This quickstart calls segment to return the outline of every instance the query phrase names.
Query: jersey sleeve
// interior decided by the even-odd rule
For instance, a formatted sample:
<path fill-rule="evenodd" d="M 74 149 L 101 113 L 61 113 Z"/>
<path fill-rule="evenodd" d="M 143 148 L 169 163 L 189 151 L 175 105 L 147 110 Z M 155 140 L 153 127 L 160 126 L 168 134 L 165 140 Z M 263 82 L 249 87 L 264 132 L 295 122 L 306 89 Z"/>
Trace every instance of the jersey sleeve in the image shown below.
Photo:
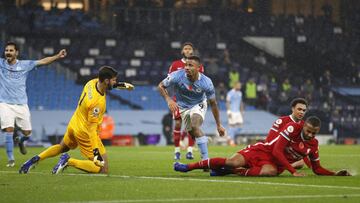
<path fill-rule="evenodd" d="M 25 70 L 26 71 L 30 71 L 36 67 L 38 62 L 34 60 L 23 60 L 22 63 L 23 63 L 23 67 Z"/>
<path fill-rule="evenodd" d="M 167 88 L 171 86 L 172 86 L 179 80 L 177 72 L 173 72 L 175 73 L 170 73 L 162 82 L 162 84 L 165 85 L 163 86 Z"/>
<path fill-rule="evenodd" d="M 320 175 L 330 176 L 335 175 L 335 172 L 329 170 L 322 167 L 320 163 L 319 150 L 318 141 L 316 140 L 315 139 L 314 144 L 311 148 L 311 150 L 309 154 L 309 157 L 311 162 L 311 166 L 312 170 L 315 174 Z"/>
<path fill-rule="evenodd" d="M 213 84 L 211 80 L 209 80 L 208 88 L 205 94 L 206 94 L 206 96 L 208 100 L 213 99 L 215 99 L 215 89 Z"/>
<path fill-rule="evenodd" d="M 286 158 L 285 154 L 285 149 L 288 144 L 294 137 L 298 135 L 298 134 L 301 130 L 301 128 L 293 123 L 289 123 L 281 129 L 279 134 L 280 134 L 279 138 L 276 142 L 274 148 L 273 146 L 272 154 L 278 161 L 282 166 L 283 166 L 292 174 L 296 172 L 295 167 L 294 169 Z"/>
<path fill-rule="evenodd" d="M 230 102 L 232 94 L 231 95 L 231 91 L 229 91 L 226 96 L 226 101 Z"/>

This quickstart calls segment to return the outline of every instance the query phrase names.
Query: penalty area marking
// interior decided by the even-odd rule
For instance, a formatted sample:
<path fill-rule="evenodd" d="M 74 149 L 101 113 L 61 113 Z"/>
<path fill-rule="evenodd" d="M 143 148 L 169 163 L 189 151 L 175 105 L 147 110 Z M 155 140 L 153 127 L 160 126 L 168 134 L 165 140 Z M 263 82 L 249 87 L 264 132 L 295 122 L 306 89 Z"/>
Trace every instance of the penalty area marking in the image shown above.
<path fill-rule="evenodd" d="M 332 198 L 341 198 L 345 199 L 350 198 L 356 198 L 360 197 L 360 194 L 344 194 L 340 195 L 294 195 L 272 196 L 256 196 L 234 197 L 225 197 L 203 198 L 183 198 L 161 199 L 145 199 L 123 200 L 115 200 L 105 201 L 101 200 L 97 201 L 85 201 L 83 202 L 92 203 L 124 203 L 157 202 L 175 202 L 196 201 L 224 201 L 245 200 L 259 200 L 280 199 L 311 199 Z M 69 202 L 72 203 L 83 203 L 81 202 Z"/>
<path fill-rule="evenodd" d="M 222 183 L 237 183 L 246 184 L 263 185 L 282 186 L 305 187 L 318 188 L 337 189 L 343 189 L 360 190 L 360 187 L 347 186 L 325 185 L 304 184 L 290 183 L 269 182 L 261 181 L 254 181 L 234 180 L 230 180 L 210 179 L 188 178 L 163 177 L 140 176 L 113 175 L 99 174 L 91 174 L 63 173 L 59 175 L 68 176 L 75 176 L 106 177 L 110 178 L 133 179 L 140 179 L 159 180 L 163 180 L 168 181 L 166 180 L 177 181 L 188 181 L 199 182 Z M 54 174 L 46 173 L 42 172 L 30 171 L 31 174 L 52 175 Z M 19 172 L 13 171 L 0 171 L 0 173 L 17 173 Z M 22 175 L 27 175 L 25 174 L 19 174 Z"/>

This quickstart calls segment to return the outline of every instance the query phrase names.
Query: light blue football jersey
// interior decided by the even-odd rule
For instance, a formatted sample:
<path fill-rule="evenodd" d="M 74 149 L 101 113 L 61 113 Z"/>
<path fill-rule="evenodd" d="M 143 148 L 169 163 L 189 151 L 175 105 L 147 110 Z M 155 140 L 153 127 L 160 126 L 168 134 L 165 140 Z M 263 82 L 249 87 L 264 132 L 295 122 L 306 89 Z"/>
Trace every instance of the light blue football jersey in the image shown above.
<path fill-rule="evenodd" d="M 14 65 L 9 65 L 5 58 L 0 58 L 0 102 L 4 103 L 13 104 L 27 104 L 28 100 L 26 92 L 26 83 L 27 77 L 30 71 L 36 67 L 37 63 L 35 60 L 17 60 Z"/>
<path fill-rule="evenodd" d="M 215 90 L 212 82 L 210 78 L 199 72 L 199 78 L 195 82 L 191 82 L 187 77 L 184 69 L 170 73 L 167 78 L 162 81 L 163 85 L 167 88 L 172 86 L 175 92 L 176 101 L 180 109 L 188 109 L 202 102 L 206 99 L 215 99 Z"/>
<path fill-rule="evenodd" d="M 242 92 L 240 91 L 236 91 L 233 89 L 231 89 L 227 94 L 226 101 L 229 101 L 230 105 L 230 111 L 235 112 L 240 112 L 240 105 L 242 101 Z"/>

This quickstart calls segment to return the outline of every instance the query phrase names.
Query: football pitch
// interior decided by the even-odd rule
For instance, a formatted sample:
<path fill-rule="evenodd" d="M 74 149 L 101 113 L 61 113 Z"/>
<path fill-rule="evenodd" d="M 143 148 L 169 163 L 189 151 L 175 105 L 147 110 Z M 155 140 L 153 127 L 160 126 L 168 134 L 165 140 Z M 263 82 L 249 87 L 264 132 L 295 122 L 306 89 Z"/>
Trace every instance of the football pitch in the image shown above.
<path fill-rule="evenodd" d="M 235 176 L 211 177 L 206 173 L 200 170 L 187 173 L 181 173 L 173 171 L 173 147 L 159 147 L 150 146 L 146 147 L 107 147 L 109 158 L 110 175 L 90 175 L 72 168 L 67 168 L 62 174 L 53 175 L 49 172 L 58 160 L 58 157 L 43 161 L 27 174 L 18 174 L 19 167 L 25 160 L 40 152 L 44 148 L 28 148 L 28 154 L 24 156 L 19 154 L 16 148 L 16 168 L 5 168 L 5 153 L 0 158 L 0 194 L 1 202 L 85 202 L 167 202 L 303 202 L 360 202 L 360 178 L 357 174 L 360 170 L 360 146 L 320 146 L 320 155 L 322 166 L 329 169 L 336 170 L 345 168 L 355 175 L 351 177 L 323 177 L 314 175 L 310 169 L 302 169 L 309 176 L 303 177 L 291 177 L 287 171 L 278 177 L 241 177 Z M 210 157 L 228 157 L 243 147 L 231 147 L 209 146 Z M 74 158 L 81 158 L 79 151 L 75 150 L 69 153 Z M 195 152 L 195 161 L 199 160 L 199 153 Z M 184 164 L 190 161 L 182 160 Z"/>

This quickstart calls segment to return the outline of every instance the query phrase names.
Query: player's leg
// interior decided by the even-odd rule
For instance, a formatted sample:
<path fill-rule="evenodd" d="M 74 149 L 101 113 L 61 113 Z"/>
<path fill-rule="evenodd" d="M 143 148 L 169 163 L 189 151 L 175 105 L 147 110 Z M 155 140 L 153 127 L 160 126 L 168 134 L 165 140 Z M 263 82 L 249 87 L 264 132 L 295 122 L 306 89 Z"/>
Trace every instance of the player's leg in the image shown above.
<path fill-rule="evenodd" d="M 191 115 L 191 129 L 189 132 L 195 139 L 201 154 L 201 159 L 204 160 L 208 159 L 208 148 L 207 143 L 208 145 L 208 140 L 207 138 L 201 130 L 200 127 L 203 122 L 203 120 L 202 116 L 196 113 L 195 113 Z"/>
<path fill-rule="evenodd" d="M 39 161 L 52 157 L 56 156 L 62 153 L 69 151 L 69 149 L 75 149 L 77 145 L 76 140 L 74 140 L 72 132 L 72 129 L 68 126 L 67 130 L 60 144 L 57 144 L 50 147 L 45 150 L 38 155 L 36 155 L 24 163 L 19 170 L 19 173 L 28 173 L 28 171 L 34 167 Z"/>
<path fill-rule="evenodd" d="M 4 136 L 5 140 L 5 146 L 8 162 L 6 166 L 9 167 L 14 167 L 15 165 L 15 159 L 13 151 L 14 151 L 14 143 L 13 139 L 14 129 L 13 127 L 9 127 L 1 130 L 2 132 L 2 136 Z"/>
<path fill-rule="evenodd" d="M 237 153 L 232 156 L 233 157 L 227 158 L 222 158 L 218 157 L 216 158 L 211 158 L 197 162 L 188 164 L 185 164 L 175 163 L 174 168 L 174 170 L 182 172 L 185 172 L 197 169 L 204 169 L 221 170 L 225 169 L 230 171 L 227 173 L 232 173 L 232 168 L 236 168 L 245 166 L 246 161 L 242 154 Z"/>
<path fill-rule="evenodd" d="M 265 164 L 261 166 L 255 166 L 248 168 L 239 168 L 233 169 L 233 173 L 238 175 L 241 176 L 277 176 L 278 174 L 277 168 L 272 164 Z"/>
<path fill-rule="evenodd" d="M 88 160 L 82 160 L 71 158 L 69 157 L 67 161 L 67 166 L 71 166 L 83 171 L 90 173 L 108 173 L 108 160 L 105 148 L 102 143 L 99 137 L 97 140 L 100 154 L 102 157 L 104 161 L 104 166 L 101 167 L 95 164 L 93 160 L 94 157 L 92 148 L 91 147 L 90 141 L 89 139 L 77 139 L 82 136 L 83 135 L 78 135 L 76 138 L 82 155 L 88 158 Z M 53 168 L 56 169 L 56 166 Z"/>
<path fill-rule="evenodd" d="M 175 122 L 175 124 L 173 132 L 173 136 L 174 144 L 175 148 L 174 153 L 175 154 L 174 157 L 175 160 L 180 160 L 180 149 L 181 131 L 181 126 L 182 122 L 181 117 L 178 109 L 173 115 L 173 118 Z"/>
<path fill-rule="evenodd" d="M 195 142 L 195 138 L 193 138 L 193 136 L 189 133 L 187 131 L 188 141 L 188 146 L 187 150 L 186 159 L 192 160 L 193 158 L 194 160 L 193 151 L 193 147 Z"/>
<path fill-rule="evenodd" d="M 25 155 L 27 152 L 26 148 L 25 147 L 24 142 L 30 138 L 32 130 L 31 121 L 31 117 L 29 109 L 27 105 L 20 105 L 17 110 L 16 113 L 16 117 L 15 121 L 17 125 L 21 130 L 17 132 L 17 137 L 19 140 L 18 144 L 19 146 L 20 152 Z"/>
<path fill-rule="evenodd" d="M 10 105 L 5 103 L 0 103 L 0 116 L 1 136 L 3 136 L 5 141 L 5 147 L 8 160 L 7 167 L 14 167 L 15 165 L 15 159 L 13 151 L 14 149 L 14 143 L 13 138 L 15 119 L 16 115 L 14 111 L 14 105 Z"/>

